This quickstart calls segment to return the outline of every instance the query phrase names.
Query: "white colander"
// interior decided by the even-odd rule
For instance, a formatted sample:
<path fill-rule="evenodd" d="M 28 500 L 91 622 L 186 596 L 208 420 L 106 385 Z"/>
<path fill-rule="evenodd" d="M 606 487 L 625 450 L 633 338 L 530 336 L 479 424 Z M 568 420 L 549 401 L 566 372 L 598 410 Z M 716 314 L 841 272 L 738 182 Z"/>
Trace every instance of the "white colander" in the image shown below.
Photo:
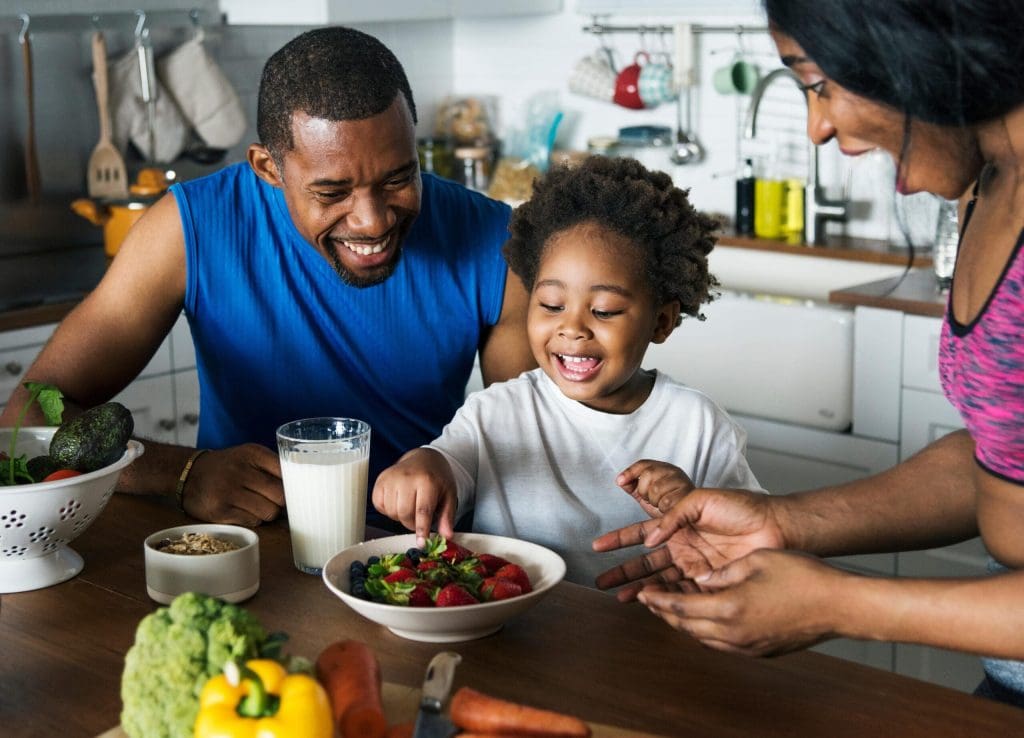
<path fill-rule="evenodd" d="M 82 557 L 67 545 L 86 529 L 103 510 L 112 494 L 121 471 L 144 451 L 142 444 L 132 440 L 123 456 L 115 463 L 90 473 L 51 482 L 0 487 L 0 594 L 40 589 L 69 579 L 80 572 L 84 563 Z M 26 454 L 30 458 L 47 452 L 55 427 L 31 427 L 19 429 L 15 455 Z M 5 451 L 9 448 L 11 429 L 3 427 L 0 431 L 0 450 Z"/>

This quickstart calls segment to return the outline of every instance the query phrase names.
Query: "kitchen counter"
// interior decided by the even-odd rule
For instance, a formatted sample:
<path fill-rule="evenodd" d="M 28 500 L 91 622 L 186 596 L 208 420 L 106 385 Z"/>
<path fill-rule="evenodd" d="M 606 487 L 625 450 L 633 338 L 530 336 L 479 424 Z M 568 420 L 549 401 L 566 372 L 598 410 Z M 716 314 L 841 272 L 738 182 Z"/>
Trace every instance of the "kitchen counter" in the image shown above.
<path fill-rule="evenodd" d="M 7 274 L 6 281 L 0 277 L 0 332 L 61 321 L 99 281 L 108 263 L 101 246 L 93 246 L 34 252 L 10 248 L 0 259 L 0 274 Z M 726 230 L 719 238 L 717 246 L 729 249 L 743 249 L 802 257 L 816 257 L 865 264 L 906 266 L 907 249 L 896 248 L 883 241 L 835 236 L 822 246 L 794 245 L 786 242 L 740 236 Z M 944 302 L 936 309 L 914 277 L 914 296 L 910 298 L 909 285 L 905 285 L 888 297 L 884 296 L 885 286 L 896 280 L 886 280 L 829 293 L 830 301 L 847 304 L 900 305 L 894 308 L 925 315 L 941 315 Z M 931 267 L 931 256 L 915 254 L 913 267 Z M 931 309 L 939 312 L 919 312 Z"/>
<path fill-rule="evenodd" d="M 729 230 L 721 232 L 718 241 L 719 246 L 749 249 L 781 253 L 879 264 L 906 265 L 909 253 L 907 248 L 895 247 L 886 241 L 845 236 L 827 236 L 825 245 L 793 244 L 782 241 L 758 238 L 738 235 Z M 930 252 L 923 254 L 916 250 L 911 267 L 932 267 L 932 262 Z"/>
<path fill-rule="evenodd" d="M 899 277 L 886 279 L 829 292 L 829 301 L 833 303 L 854 306 L 867 306 L 900 311 L 910 314 L 934 317 L 943 317 L 946 308 L 947 294 L 939 290 L 933 269 L 913 269 L 903 278 Z"/>
<path fill-rule="evenodd" d="M 898 735 L 904 738 L 979 735 L 1020 735 L 1024 730 L 1024 711 L 942 687 L 813 652 L 802 652 L 769 659 L 748 658 L 707 649 L 635 604 L 620 604 L 610 595 L 563 581 L 538 604 L 487 638 L 452 644 L 431 644 L 405 640 L 357 615 L 332 594 L 319 578 L 295 570 L 285 521 L 260 526 L 261 588 L 245 605 L 271 630 L 288 631 L 287 652 L 313 657 L 333 639 L 358 638 L 374 647 L 386 682 L 418 687 L 430 658 L 439 650 L 456 650 L 464 657 L 456 672 L 455 687 L 468 686 L 509 699 L 576 714 L 593 722 L 666 736 L 833 736 Z M 98 519 L 71 546 L 84 557 L 85 570 L 69 581 L 37 591 L 3 595 L 1 613 L 0 710 L 6 735 L 56 735 L 95 736 L 118 723 L 120 673 L 138 621 L 157 607 L 146 596 L 142 541 L 152 531 L 190 522 L 169 500 L 116 493 Z"/>

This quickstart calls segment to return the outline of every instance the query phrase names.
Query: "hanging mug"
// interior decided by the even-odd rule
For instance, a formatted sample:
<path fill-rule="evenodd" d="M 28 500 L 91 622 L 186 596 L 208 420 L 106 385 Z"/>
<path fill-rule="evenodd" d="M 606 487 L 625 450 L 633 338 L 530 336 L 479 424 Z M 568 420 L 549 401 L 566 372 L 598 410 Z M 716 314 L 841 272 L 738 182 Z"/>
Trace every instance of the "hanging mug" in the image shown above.
<path fill-rule="evenodd" d="M 737 54 L 728 64 L 715 70 L 713 77 L 713 86 L 720 94 L 750 94 L 756 86 L 760 78 L 760 71 L 756 65 L 744 58 L 741 54 Z"/>
<path fill-rule="evenodd" d="M 641 109 L 645 107 L 639 91 L 639 77 L 642 70 L 640 60 L 648 61 L 650 56 L 645 52 L 638 52 L 634 58 L 634 62 L 620 70 L 615 82 L 613 101 L 620 106 L 633 109 Z"/>
<path fill-rule="evenodd" d="M 651 108 L 674 100 L 678 93 L 678 88 L 675 83 L 673 66 L 665 59 L 661 61 L 652 60 L 642 66 L 638 80 L 640 97 L 645 107 Z"/>
<path fill-rule="evenodd" d="M 574 66 L 569 78 L 569 88 L 571 92 L 608 102 L 612 101 L 615 93 L 616 81 L 616 74 L 608 55 L 603 51 L 598 51 L 579 60 Z"/>

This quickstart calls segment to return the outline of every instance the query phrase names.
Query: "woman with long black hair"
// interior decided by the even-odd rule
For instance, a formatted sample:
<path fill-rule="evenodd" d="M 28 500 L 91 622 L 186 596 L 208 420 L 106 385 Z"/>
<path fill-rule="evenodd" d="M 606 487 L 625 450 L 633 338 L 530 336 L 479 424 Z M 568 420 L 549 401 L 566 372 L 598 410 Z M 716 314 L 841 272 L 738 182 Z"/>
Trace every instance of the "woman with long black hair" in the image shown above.
<path fill-rule="evenodd" d="M 987 657 L 979 693 L 1024 707 L 1024 434 L 1024 2 L 1004 0 L 764 0 L 771 32 L 783 62 L 802 79 L 808 98 L 808 134 L 817 145 L 835 139 L 845 155 L 883 149 L 896 160 L 896 190 L 903 193 L 926 191 L 961 200 L 961 242 L 941 336 L 939 367 L 944 392 L 962 416 L 966 430 L 948 435 L 889 471 L 849 484 L 785 496 L 661 485 L 635 465 L 619 476 L 622 487 L 665 510 L 663 517 L 605 535 L 594 544 L 599 551 L 637 543 L 669 544 L 601 577 L 602 587 L 628 583 L 619 599 L 637 597 L 657 615 L 714 648 L 757 655 L 787 652 L 833 637 L 916 643 L 980 654 Z M 993 576 L 974 579 L 868 578 L 839 570 L 814 557 L 854 553 L 923 549 L 960 541 L 980 534 L 993 558 Z"/>

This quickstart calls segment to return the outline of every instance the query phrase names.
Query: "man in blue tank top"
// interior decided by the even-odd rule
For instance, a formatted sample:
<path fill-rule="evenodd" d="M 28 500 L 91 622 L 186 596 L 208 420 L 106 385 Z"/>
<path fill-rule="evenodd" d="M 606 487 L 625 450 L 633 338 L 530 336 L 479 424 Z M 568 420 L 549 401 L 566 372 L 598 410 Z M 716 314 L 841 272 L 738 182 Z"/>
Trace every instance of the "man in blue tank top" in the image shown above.
<path fill-rule="evenodd" d="M 403 69 L 393 54 L 376 39 L 353 29 L 321 28 L 300 35 L 267 60 L 260 87 L 257 122 L 260 143 L 249 146 L 247 161 L 203 178 L 176 185 L 134 226 L 99 286 L 63 322 L 26 376 L 60 386 L 73 406 L 87 407 L 109 399 L 135 379 L 184 308 L 195 342 L 201 406 L 197 449 L 146 442 L 146 454 L 122 475 L 119 490 L 175 496 L 188 513 L 199 519 L 253 525 L 276 518 L 285 504 L 274 432 L 280 424 L 299 418 L 330 415 L 364 419 L 372 426 L 370 482 L 403 453 L 435 438 L 460 405 L 477 352 L 485 382 L 504 380 L 534 366 L 525 336 L 526 289 L 508 271 L 499 250 L 507 237 L 508 207 L 448 181 L 420 174 L 415 143 L 416 108 Z M 20 407 L 21 388 L 7 407 Z"/>

